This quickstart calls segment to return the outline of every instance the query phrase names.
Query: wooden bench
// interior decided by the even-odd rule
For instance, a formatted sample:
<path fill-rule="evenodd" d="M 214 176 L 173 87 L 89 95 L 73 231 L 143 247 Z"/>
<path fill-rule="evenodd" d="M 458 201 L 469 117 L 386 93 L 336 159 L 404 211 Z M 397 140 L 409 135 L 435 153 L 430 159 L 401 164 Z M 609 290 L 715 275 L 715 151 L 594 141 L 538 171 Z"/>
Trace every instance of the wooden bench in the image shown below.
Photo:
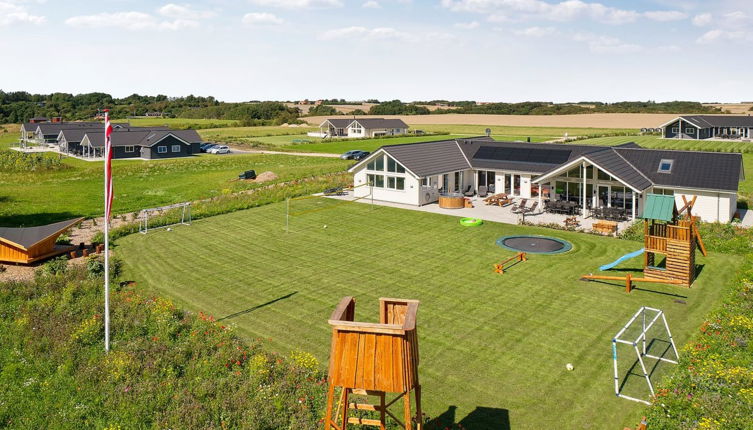
<path fill-rule="evenodd" d="M 594 232 L 605 234 L 612 234 L 616 233 L 618 224 L 613 221 L 600 221 L 595 223 L 594 223 L 592 228 Z"/>

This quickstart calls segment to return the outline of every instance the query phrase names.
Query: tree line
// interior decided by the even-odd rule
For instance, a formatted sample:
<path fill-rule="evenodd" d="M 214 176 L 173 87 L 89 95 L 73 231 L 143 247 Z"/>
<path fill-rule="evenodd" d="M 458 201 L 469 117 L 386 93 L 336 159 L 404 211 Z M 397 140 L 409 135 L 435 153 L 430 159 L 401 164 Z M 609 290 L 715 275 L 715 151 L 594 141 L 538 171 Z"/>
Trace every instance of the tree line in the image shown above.
<path fill-rule="evenodd" d="M 170 117 L 237 120 L 244 125 L 278 124 L 295 121 L 299 115 L 298 109 L 288 107 L 280 102 L 257 102 L 235 103 L 221 102 L 210 96 L 206 97 L 190 95 L 185 97 L 169 97 L 165 95 L 150 96 L 135 94 L 122 98 L 115 98 L 108 94 L 98 92 L 73 95 L 69 93 L 33 94 L 24 91 L 8 92 L 0 90 L 0 123 L 21 123 L 35 117 L 61 117 L 65 120 L 90 120 L 98 116 L 103 108 L 109 108 L 112 119 L 123 119 L 133 116 L 143 116 L 149 113 Z"/>

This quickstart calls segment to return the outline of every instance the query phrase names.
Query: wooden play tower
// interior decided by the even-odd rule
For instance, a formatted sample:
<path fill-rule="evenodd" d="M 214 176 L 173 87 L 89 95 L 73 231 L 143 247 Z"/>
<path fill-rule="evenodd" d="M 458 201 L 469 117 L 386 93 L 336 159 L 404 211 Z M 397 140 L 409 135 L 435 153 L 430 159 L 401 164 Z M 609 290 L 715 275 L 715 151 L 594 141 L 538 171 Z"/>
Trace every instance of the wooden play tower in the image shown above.
<path fill-rule="evenodd" d="M 683 195 L 684 205 L 679 211 L 675 204 L 674 196 L 668 196 L 649 194 L 646 200 L 646 208 L 644 212 L 644 275 L 648 278 L 670 281 L 677 281 L 688 287 L 692 284 L 696 276 L 695 251 L 697 246 L 703 255 L 707 254 L 696 224 L 698 218 L 692 215 L 692 209 L 697 197 L 693 197 L 689 202 Z M 662 255 L 665 257 L 663 267 L 657 267 Z"/>
<path fill-rule="evenodd" d="M 325 430 L 346 430 L 349 424 L 373 426 L 382 430 L 386 429 L 387 414 L 407 430 L 421 429 L 421 389 L 418 376 L 418 341 L 416 327 L 416 316 L 419 302 L 415 300 L 380 298 L 379 303 L 379 323 L 355 322 L 355 298 L 344 297 L 332 314 L 329 323 L 332 327 L 332 337 L 328 381 L 327 410 L 325 418 Z M 403 409 L 402 420 L 393 414 L 388 408 L 403 398 Z M 373 403 L 352 401 L 352 397 L 374 399 Z M 415 398 L 415 415 L 411 414 L 411 392 Z M 334 402 L 336 388 L 340 389 L 338 402 Z M 392 400 L 387 400 L 387 393 L 397 394 Z"/>

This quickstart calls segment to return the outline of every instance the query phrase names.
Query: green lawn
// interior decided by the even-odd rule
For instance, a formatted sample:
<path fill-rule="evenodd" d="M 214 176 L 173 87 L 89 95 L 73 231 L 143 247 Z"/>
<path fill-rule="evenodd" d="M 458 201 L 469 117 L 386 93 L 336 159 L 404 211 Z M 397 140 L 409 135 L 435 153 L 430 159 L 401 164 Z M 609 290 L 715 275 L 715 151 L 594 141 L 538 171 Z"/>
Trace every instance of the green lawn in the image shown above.
<path fill-rule="evenodd" d="M 462 125 L 430 124 L 417 124 L 410 127 L 413 130 L 417 129 L 429 132 L 470 135 L 484 135 L 487 128 L 491 129 L 493 135 L 508 136 L 516 136 L 520 139 L 524 139 L 529 136 L 533 138 L 537 136 L 541 137 L 556 138 L 562 138 L 566 133 L 570 136 L 600 135 L 614 133 L 635 133 L 639 130 L 631 129 L 591 128 L 549 127 L 500 126 L 488 125 Z"/>
<path fill-rule="evenodd" d="M 274 136 L 297 135 L 304 135 L 310 131 L 318 131 L 318 128 L 310 127 L 293 127 L 271 126 L 256 126 L 254 127 L 235 127 L 215 128 L 199 130 L 199 133 L 204 140 L 211 141 L 219 141 L 227 143 L 249 143 L 255 141 L 258 137 Z"/>
<path fill-rule="evenodd" d="M 116 160 L 113 164 L 115 194 L 113 213 L 125 213 L 156 206 L 211 197 L 266 185 L 236 180 L 238 173 L 253 168 L 258 174 L 270 170 L 279 176 L 278 182 L 343 170 L 353 162 L 327 158 L 252 154 L 248 155 L 216 156 L 208 155 L 179 159 L 142 161 L 138 160 Z M 102 185 L 103 165 L 99 162 L 88 162 L 70 158 L 65 160 L 66 170 L 20 173 L 0 173 L 0 226 L 38 225 L 78 216 L 99 216 L 102 211 Z"/>
<path fill-rule="evenodd" d="M 642 405 L 614 397 L 610 339 L 641 305 L 664 309 L 677 343 L 684 344 L 732 280 L 741 258 L 720 253 L 696 260 L 704 267 L 693 288 L 643 284 L 631 294 L 624 293 L 624 285 L 581 282 L 579 275 L 598 271 L 597 266 L 642 246 L 638 243 L 585 234 L 492 223 L 476 228 L 461 227 L 455 217 L 320 199 L 292 201 L 292 212 L 307 212 L 291 219 L 291 233 L 284 233 L 285 204 L 276 204 L 196 221 L 192 226 L 118 239 L 116 253 L 125 260 L 125 278 L 173 299 L 192 310 L 207 312 L 236 327 L 244 337 L 269 339 L 270 347 L 281 352 L 299 349 L 313 353 L 326 364 L 331 336 L 326 320 L 342 296 L 356 296 L 358 321 L 377 321 L 377 298 L 386 296 L 421 300 L 418 317 L 421 358 L 420 372 L 426 413 L 460 422 L 474 410 L 493 422 L 492 428 L 536 429 L 570 427 L 600 429 L 633 425 L 643 412 Z M 492 272 L 492 264 L 513 254 L 496 246 L 497 237 L 518 233 L 552 235 L 571 241 L 575 248 L 566 255 L 535 255 L 501 275 Z M 645 394 L 640 377 L 628 378 L 628 394 Z M 623 265 L 620 270 L 640 268 L 640 258 Z M 663 364 L 656 369 L 655 381 L 672 366 Z M 566 363 L 574 363 L 574 372 L 565 370 Z"/>
<path fill-rule="evenodd" d="M 132 125 L 141 127 L 150 126 L 159 126 L 166 125 L 171 127 L 180 129 L 191 128 L 203 128 L 230 127 L 237 124 L 239 122 L 234 120 L 212 119 L 200 119 L 178 118 L 129 118 L 131 119 L 117 120 L 113 120 L 116 122 L 128 122 Z"/>

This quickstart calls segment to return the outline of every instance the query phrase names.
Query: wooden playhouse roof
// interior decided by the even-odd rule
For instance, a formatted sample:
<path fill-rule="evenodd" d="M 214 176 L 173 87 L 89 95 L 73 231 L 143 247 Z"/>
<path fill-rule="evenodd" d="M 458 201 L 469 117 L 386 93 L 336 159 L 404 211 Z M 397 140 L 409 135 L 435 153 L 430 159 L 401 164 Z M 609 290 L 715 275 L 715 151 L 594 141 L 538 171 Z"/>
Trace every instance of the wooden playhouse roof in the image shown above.
<path fill-rule="evenodd" d="M 670 195 L 647 194 L 646 200 L 641 218 L 659 220 L 669 222 L 673 221 L 676 209 L 674 196 Z"/>
<path fill-rule="evenodd" d="M 84 218 L 77 218 L 41 226 L 16 228 L 0 227 L 0 241 L 25 250 L 28 250 L 38 244 L 52 237 L 60 234 Z"/>

